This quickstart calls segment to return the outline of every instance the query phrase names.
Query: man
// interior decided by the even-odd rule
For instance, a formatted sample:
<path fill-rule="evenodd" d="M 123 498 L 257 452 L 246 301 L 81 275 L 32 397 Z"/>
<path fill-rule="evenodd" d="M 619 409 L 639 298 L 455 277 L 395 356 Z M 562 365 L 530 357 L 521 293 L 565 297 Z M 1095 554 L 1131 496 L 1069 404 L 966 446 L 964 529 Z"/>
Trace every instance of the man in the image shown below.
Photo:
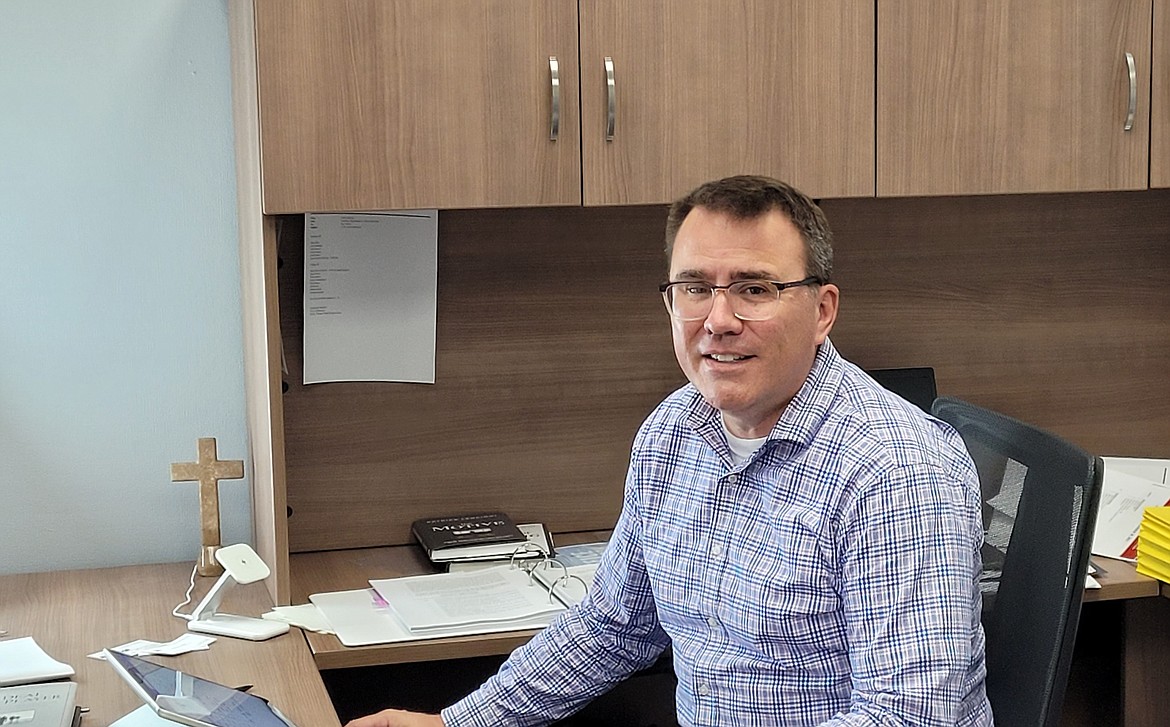
<path fill-rule="evenodd" d="M 634 441 L 621 514 L 587 599 L 520 648 L 482 688 L 435 716 L 389 710 L 351 723 L 351 727 L 535 725 L 564 717 L 673 646 L 680 725 L 991 725 L 992 719 L 984 688 L 984 638 L 980 623 L 980 492 L 974 467 L 955 431 L 887 392 L 836 352 L 828 337 L 837 315 L 839 292 L 832 279 L 831 235 L 821 211 L 802 193 L 774 179 L 740 176 L 705 184 L 672 205 L 667 224 L 669 281 L 661 287 L 671 319 L 675 354 L 690 383 L 669 396 L 644 422 Z"/>

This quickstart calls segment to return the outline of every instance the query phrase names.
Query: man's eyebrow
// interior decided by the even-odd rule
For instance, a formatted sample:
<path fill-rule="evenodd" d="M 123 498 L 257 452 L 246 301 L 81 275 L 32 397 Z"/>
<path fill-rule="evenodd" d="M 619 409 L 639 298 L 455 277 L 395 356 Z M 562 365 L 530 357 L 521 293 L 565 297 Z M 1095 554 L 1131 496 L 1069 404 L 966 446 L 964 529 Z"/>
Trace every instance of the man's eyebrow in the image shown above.
<path fill-rule="evenodd" d="M 730 279 L 734 281 L 751 280 L 771 280 L 776 278 L 771 272 L 760 270 L 746 270 L 733 272 Z M 696 270 L 683 270 L 672 276 L 672 280 L 699 281 L 710 281 L 711 277 L 702 271 Z"/>
<path fill-rule="evenodd" d="M 771 272 L 760 270 L 749 270 L 747 271 L 738 271 L 732 274 L 731 278 L 736 281 L 743 280 L 769 280 L 776 279 L 775 275 Z"/>

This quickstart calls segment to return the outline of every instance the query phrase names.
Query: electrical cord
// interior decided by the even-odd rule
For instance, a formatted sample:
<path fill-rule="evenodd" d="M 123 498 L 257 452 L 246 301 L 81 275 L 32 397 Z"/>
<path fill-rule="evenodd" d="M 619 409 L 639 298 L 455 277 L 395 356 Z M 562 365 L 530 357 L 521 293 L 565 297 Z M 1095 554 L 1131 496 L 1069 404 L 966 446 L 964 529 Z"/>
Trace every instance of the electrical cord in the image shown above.
<path fill-rule="evenodd" d="M 191 602 L 191 597 L 195 587 L 195 579 L 198 566 L 197 561 L 191 570 L 190 583 L 185 595 L 184 601 L 177 605 L 172 611 L 172 615 L 184 620 L 190 621 L 194 618 L 192 614 L 179 613 L 179 609 Z"/>

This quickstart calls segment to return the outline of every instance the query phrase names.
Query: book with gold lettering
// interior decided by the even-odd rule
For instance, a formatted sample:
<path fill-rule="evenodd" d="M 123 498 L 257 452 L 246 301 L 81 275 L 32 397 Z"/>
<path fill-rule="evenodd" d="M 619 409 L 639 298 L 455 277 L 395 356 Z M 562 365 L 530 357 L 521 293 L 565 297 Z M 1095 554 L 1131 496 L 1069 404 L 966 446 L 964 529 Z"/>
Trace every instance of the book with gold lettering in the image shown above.
<path fill-rule="evenodd" d="M 474 558 L 497 557 L 508 557 L 528 540 L 523 532 L 507 514 L 499 512 L 473 514 L 421 519 L 414 521 L 411 527 L 412 533 L 432 561 L 438 563 Z"/>

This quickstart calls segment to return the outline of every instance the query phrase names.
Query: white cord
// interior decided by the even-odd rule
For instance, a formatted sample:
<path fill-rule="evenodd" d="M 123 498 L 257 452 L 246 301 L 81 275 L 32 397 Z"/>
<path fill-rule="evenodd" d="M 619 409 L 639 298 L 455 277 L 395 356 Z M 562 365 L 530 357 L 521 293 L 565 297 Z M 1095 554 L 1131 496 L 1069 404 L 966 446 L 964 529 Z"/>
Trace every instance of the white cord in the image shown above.
<path fill-rule="evenodd" d="M 192 621 L 194 615 L 179 613 L 179 609 L 191 602 L 191 596 L 195 587 L 195 579 L 198 563 L 193 567 L 190 578 L 190 584 L 185 594 L 185 600 L 176 606 L 172 611 L 172 615 L 185 620 Z"/>

